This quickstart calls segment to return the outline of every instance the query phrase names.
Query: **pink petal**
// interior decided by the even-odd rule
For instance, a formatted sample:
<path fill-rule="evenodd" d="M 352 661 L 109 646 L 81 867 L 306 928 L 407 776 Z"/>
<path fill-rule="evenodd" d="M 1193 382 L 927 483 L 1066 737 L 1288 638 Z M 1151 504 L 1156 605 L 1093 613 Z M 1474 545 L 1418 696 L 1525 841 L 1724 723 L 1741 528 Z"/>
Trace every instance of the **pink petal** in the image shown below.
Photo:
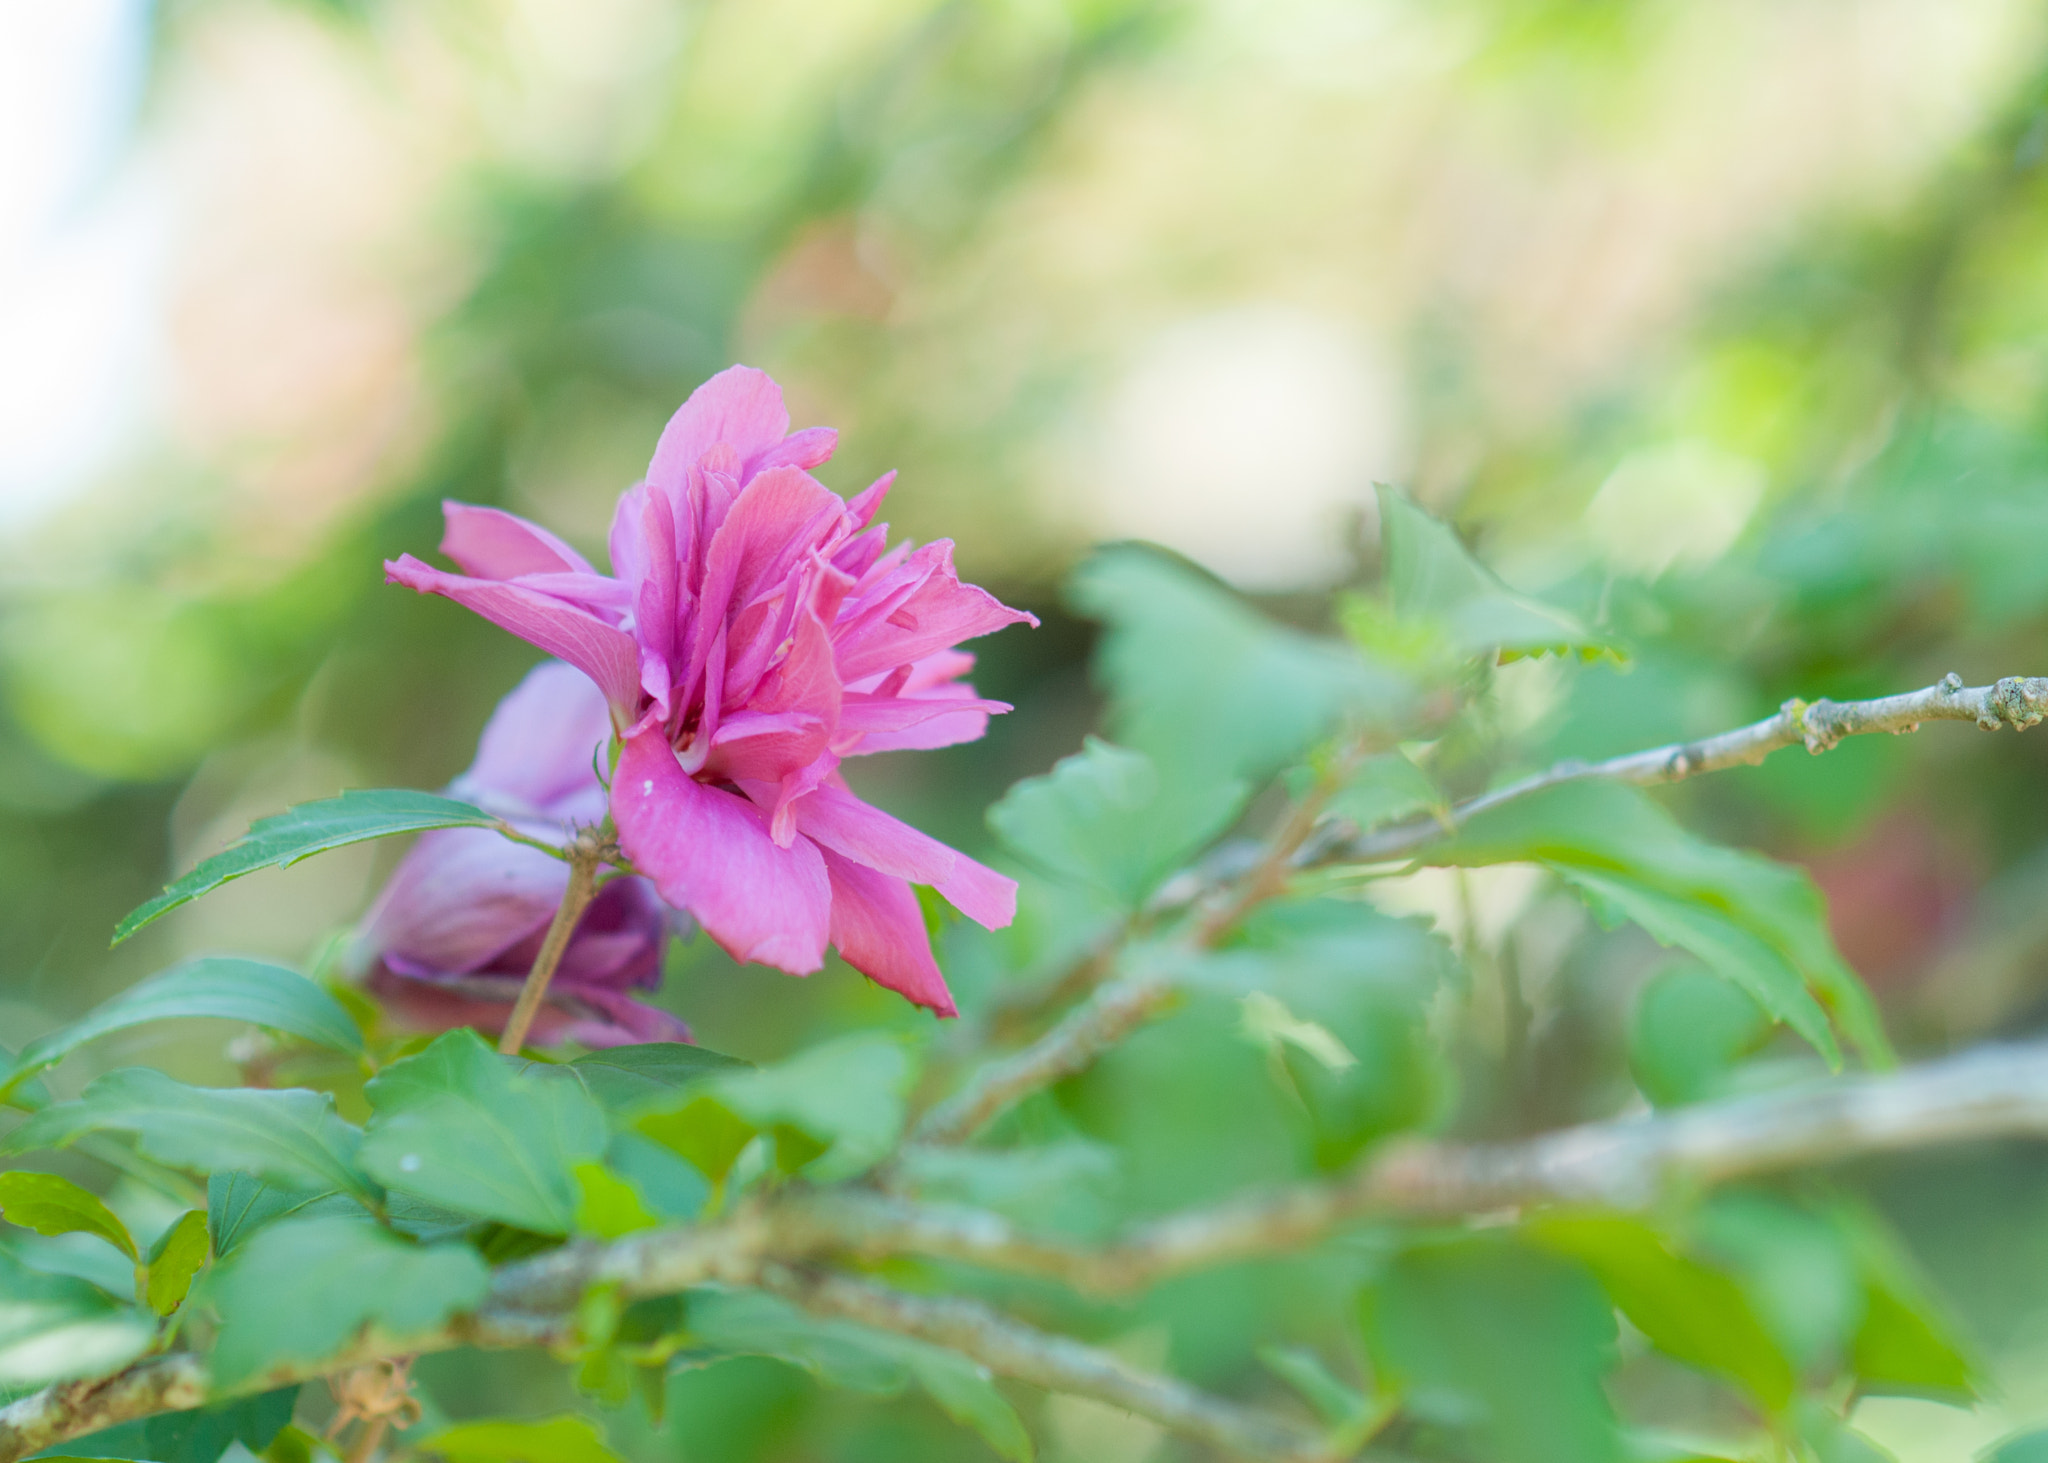
<path fill-rule="evenodd" d="M 887 734 L 905 731 L 941 717 L 953 717 L 968 713 L 975 715 L 985 730 L 988 715 L 1005 713 L 1013 709 L 1009 703 L 973 698 L 971 686 L 960 686 L 958 697 L 933 692 L 921 697 L 865 695 L 853 692 L 844 694 L 838 722 L 842 736 L 853 733 Z"/>
<path fill-rule="evenodd" d="M 848 681 L 858 680 L 1015 623 L 1038 624 L 1035 616 L 1006 607 L 978 587 L 961 584 L 952 566 L 950 541 L 940 540 L 918 550 L 888 579 L 864 596 L 859 606 L 835 628 L 841 674 Z"/>
<path fill-rule="evenodd" d="M 1017 883 L 857 798 L 842 786 L 826 784 L 794 803 L 797 831 L 829 852 L 899 878 L 933 887 L 966 916 L 989 929 L 1006 927 L 1015 917 Z"/>
<path fill-rule="evenodd" d="M 770 838 L 765 815 L 743 796 L 703 786 L 685 773 L 660 732 L 646 732 L 627 741 L 613 778 L 612 807 L 622 849 L 670 905 L 688 910 L 734 959 L 772 964 L 797 975 L 820 969 L 829 932 L 831 895 L 821 856 L 815 846 L 801 837 L 784 849 Z"/>
<path fill-rule="evenodd" d="M 835 744 L 843 756 L 856 756 L 898 751 L 929 750 L 975 742 L 987 734 L 989 708 L 1008 710 L 1003 704 L 971 702 L 963 708 L 951 707 L 915 724 L 898 730 L 868 732 L 850 747 L 844 746 L 850 739 L 844 719 L 840 737 Z"/>
<path fill-rule="evenodd" d="M 387 581 L 446 596 L 584 672 L 598 685 L 619 717 L 631 719 L 639 699 L 638 650 L 632 636 L 579 607 L 515 583 L 475 579 L 436 570 L 409 555 L 385 563 Z"/>
<path fill-rule="evenodd" d="M 427 832 L 402 860 L 364 924 L 364 938 L 375 950 L 420 969 L 451 973 L 471 972 L 547 925 L 567 886 L 568 866 L 542 852 L 512 843 L 488 829 L 446 829 Z"/>
<path fill-rule="evenodd" d="M 559 661 L 545 661 L 535 667 L 498 706 L 484 730 L 474 762 L 451 790 L 455 796 L 509 799 L 539 813 L 553 813 L 562 802 L 601 793 L 594 762 L 613 732 L 606 698 L 581 671 Z"/>
<path fill-rule="evenodd" d="M 707 554 L 694 644 L 682 686 L 693 693 L 717 629 L 730 625 L 737 633 L 741 613 L 754 605 L 764 592 L 788 581 L 794 569 L 818 544 L 828 529 L 844 517 L 844 502 L 798 469 L 778 468 L 762 473 L 744 488 L 712 538 Z M 729 639 L 727 651 L 729 664 L 748 663 L 753 646 Z M 767 625 L 756 615 L 757 631 Z"/>
<path fill-rule="evenodd" d="M 856 531 L 869 528 L 897 477 L 897 472 L 892 470 L 885 473 L 872 484 L 848 502 L 848 510 Z"/>
<path fill-rule="evenodd" d="M 783 442 L 790 421 L 780 388 L 764 371 L 735 365 L 703 382 L 669 421 L 657 445 L 646 477 L 650 483 L 680 491 L 687 473 L 713 447 L 724 443 L 743 460 L 765 454 Z"/>
<path fill-rule="evenodd" d="M 459 565 L 468 575 L 488 579 L 507 579 L 526 574 L 564 572 L 595 574 L 595 570 L 581 555 L 550 531 L 502 510 L 445 500 L 442 506 L 446 525 L 440 551 Z"/>
<path fill-rule="evenodd" d="M 957 1016 L 957 1008 L 933 957 L 918 900 L 907 883 L 828 852 L 823 856 L 831 884 L 831 941 L 848 964 L 877 982 L 944 1017 Z"/>
<path fill-rule="evenodd" d="M 778 466 L 790 466 L 808 470 L 828 461 L 836 447 L 838 432 L 831 428 L 818 427 L 801 430 L 786 437 L 780 443 L 749 461 L 748 467 L 749 475 Z"/>

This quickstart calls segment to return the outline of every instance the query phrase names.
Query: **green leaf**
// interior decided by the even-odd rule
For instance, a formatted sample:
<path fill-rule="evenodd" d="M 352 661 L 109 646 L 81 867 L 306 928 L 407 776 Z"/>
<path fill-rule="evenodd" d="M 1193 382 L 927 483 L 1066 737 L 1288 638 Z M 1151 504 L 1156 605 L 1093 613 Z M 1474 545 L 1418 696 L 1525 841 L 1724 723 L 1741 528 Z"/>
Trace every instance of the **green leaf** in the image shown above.
<path fill-rule="evenodd" d="M 225 1258 L 265 1224 L 293 1216 L 312 1217 L 316 1215 L 359 1217 L 363 1210 L 356 1200 L 335 1189 L 294 1188 L 269 1182 L 253 1174 L 218 1170 L 208 1177 L 208 1221 L 215 1255 Z"/>
<path fill-rule="evenodd" d="M 1386 579 L 1396 615 L 1405 621 L 1434 624 L 1453 647 L 1466 654 L 1497 652 L 1502 660 L 1540 654 L 1576 654 L 1588 661 L 1602 656 L 1624 659 L 1617 646 L 1607 637 L 1592 634 L 1570 614 L 1512 590 L 1468 552 L 1453 530 L 1383 484 L 1378 491 Z"/>
<path fill-rule="evenodd" d="M 280 1220 L 260 1230 L 212 1274 L 206 1293 L 220 1313 L 221 1327 L 209 1364 L 217 1385 L 232 1386 L 277 1364 L 315 1364 L 332 1356 L 369 1324 L 398 1341 L 437 1329 L 453 1314 L 474 1309 L 486 1296 L 491 1278 L 485 1260 L 463 1243 L 417 1246 L 364 1219 L 319 1217 Z"/>
<path fill-rule="evenodd" d="M 1769 1015 L 1739 986 L 1698 967 L 1683 964 L 1657 973 L 1637 995 L 1630 1027 L 1630 1067 L 1638 1087 L 1653 1104 L 1663 1109 L 1694 1102 L 1720 1093 L 1732 1069 L 1767 1042 L 1774 1025 Z"/>
<path fill-rule="evenodd" d="M 679 1103 L 653 1109 L 636 1118 L 637 1131 L 690 1162 L 712 1185 L 722 1184 L 738 1157 L 756 1135 L 757 1129 L 713 1096 L 701 1094 Z"/>
<path fill-rule="evenodd" d="M 1709 1197 L 1697 1212 L 1692 1233 L 1702 1251 L 1723 1263 L 1741 1281 L 1757 1315 L 1802 1373 L 1835 1367 L 1839 1362 L 1864 1309 L 1861 1275 L 1851 1239 L 1836 1222 L 1759 1191 L 1724 1190 Z"/>
<path fill-rule="evenodd" d="M 1058 761 L 1050 773 L 1018 782 L 987 813 L 988 824 L 1007 847 L 1048 874 L 1105 890 L 1128 908 L 1137 907 L 1156 885 L 1235 820 L 1246 790 L 1236 782 L 1208 783 L 1198 790 L 1164 789 L 1150 757 L 1087 737 L 1082 752 Z"/>
<path fill-rule="evenodd" d="M 31 1042 L 0 1081 L 0 1101 L 22 1082 L 53 1065 L 85 1042 L 112 1032 L 167 1019 L 205 1017 L 247 1022 L 294 1035 L 352 1056 L 364 1050 L 361 1034 L 340 1004 L 318 985 L 290 968 L 264 961 L 234 957 L 204 957 L 181 964 L 146 980 L 104 1004 L 76 1023 Z"/>
<path fill-rule="evenodd" d="M 604 1112 L 572 1071 L 500 1056 L 467 1028 L 446 1033 L 421 1053 L 389 1065 L 364 1090 L 374 1112 L 366 1128 L 360 1158 L 366 1170 L 392 1190 L 411 1194 L 458 1212 L 488 1218 L 541 1234 L 565 1235 L 572 1227 L 579 1196 L 571 1167 L 602 1155 L 607 1136 Z"/>
<path fill-rule="evenodd" d="M 1308 1114 L 1314 1160 L 1325 1169 L 1340 1168 L 1379 1137 L 1428 1125 L 1443 1111 L 1453 1087 L 1451 1072 L 1429 1027 L 1429 1009 L 1451 966 L 1444 944 L 1412 921 L 1394 919 L 1357 900 L 1306 899 L 1271 902 L 1246 922 L 1231 949 L 1203 963 L 1191 978 L 1242 996 L 1241 1031 L 1271 1049 L 1275 1075 Z M 1311 1027 L 1326 1033 L 1336 1046 L 1319 1052 Z M 1341 1052 L 1352 1061 L 1330 1060 Z"/>
<path fill-rule="evenodd" d="M 0 1173 L 0 1218 L 47 1236 L 76 1232 L 89 1233 L 107 1241 L 132 1261 L 139 1259 L 137 1248 L 125 1227 L 100 1198 L 70 1180 L 54 1174 L 22 1170 Z"/>
<path fill-rule="evenodd" d="M 809 1175 L 821 1183 L 851 1178 L 885 1157 L 893 1147 L 905 1121 L 905 1101 L 914 1070 L 909 1051 L 900 1039 L 866 1032 L 829 1041 L 777 1064 L 715 1077 L 705 1084 L 706 1090 L 733 1113 L 762 1131 L 785 1125 L 825 1145 Z"/>
<path fill-rule="evenodd" d="M 1803 871 L 1693 837 L 1639 789 L 1609 780 L 1591 779 L 1555 786 L 1474 816 L 1455 838 L 1422 854 L 1426 863 L 1469 866 L 1532 861 L 1556 871 L 1598 904 L 1621 912 L 1662 942 L 1688 950 L 1718 975 L 1739 985 L 1776 1019 L 1787 1022 L 1833 1063 L 1840 1055 L 1829 1021 L 1872 1061 L 1889 1062 L 1890 1050 L 1870 996 L 1833 946 L 1820 893 Z"/>
<path fill-rule="evenodd" d="M 1265 1345 L 1257 1349 L 1259 1360 L 1303 1397 L 1328 1426 L 1336 1428 L 1352 1425 L 1373 1410 L 1373 1401 L 1357 1389 L 1340 1381 L 1314 1352 L 1306 1348 Z"/>
<path fill-rule="evenodd" d="M 289 1424 L 301 1389 L 298 1383 L 269 1392 L 123 1424 L 73 1440 L 68 1445 L 77 1456 L 98 1459 L 148 1459 L 155 1463 L 216 1463 L 237 1441 L 254 1453 L 267 1448 Z"/>
<path fill-rule="evenodd" d="M 1810 1447 L 1814 1463 L 1898 1463 L 1894 1455 L 1850 1427 L 1840 1418 L 1818 1403 L 1807 1400 L 1799 1409 L 1799 1434 Z"/>
<path fill-rule="evenodd" d="M 1441 811 L 1447 804 L 1444 795 L 1429 776 L 1404 754 L 1392 752 L 1365 759 L 1325 806 L 1329 814 L 1346 819 L 1362 831 L 1425 812 Z M 1305 765 L 1288 773 L 1288 791 L 1298 799 L 1308 794 L 1320 774 L 1321 768 Z"/>
<path fill-rule="evenodd" d="M 2048 1463 L 2048 1429 L 2040 1429 L 2007 1436 L 1977 1456 L 1981 1463 Z"/>
<path fill-rule="evenodd" d="M 949 1416 L 978 1432 L 1003 1459 L 1029 1463 L 1034 1449 L 1019 1417 L 985 1370 L 963 1357 L 937 1347 L 844 1322 L 815 1319 L 788 1303 L 760 1292 L 704 1288 L 691 1293 L 688 1304 L 688 1328 L 697 1342 L 723 1353 L 767 1356 L 804 1368 L 832 1386 L 872 1395 L 896 1395 L 913 1379 Z"/>
<path fill-rule="evenodd" d="M 877 1334 L 850 1323 L 816 1319 L 778 1298 L 758 1291 L 706 1287 L 690 1292 L 687 1308 L 688 1330 L 697 1343 L 720 1353 L 771 1357 L 808 1370 L 831 1386 L 872 1395 L 895 1395 L 907 1384 L 908 1370 L 899 1354 L 878 1342 Z"/>
<path fill-rule="evenodd" d="M 283 813 L 257 821 L 241 839 L 166 887 L 165 892 L 128 914 L 116 928 L 113 943 L 118 944 L 164 914 L 214 890 L 226 882 L 264 868 L 289 866 L 314 854 L 368 840 L 444 827 L 496 827 L 498 819 L 467 803 L 413 790 L 361 790 L 291 808 Z"/>
<path fill-rule="evenodd" d="M 604 1239 L 615 1239 L 629 1233 L 654 1227 L 661 1221 L 647 1207 L 634 1185 L 614 1174 L 602 1162 L 584 1161 L 573 1166 L 572 1173 L 578 1192 L 573 1224 L 577 1231 Z"/>
<path fill-rule="evenodd" d="M 534 1421 L 478 1420 L 446 1428 L 411 1445 L 416 1451 L 445 1458 L 451 1463 L 624 1463 L 608 1444 L 602 1431 L 589 1419 L 569 1413 Z"/>
<path fill-rule="evenodd" d="M 183 1215 L 163 1233 L 152 1247 L 147 1264 L 145 1298 L 151 1309 L 161 1316 L 168 1316 L 184 1301 L 194 1277 L 210 1255 L 206 1211 L 192 1210 Z"/>
<path fill-rule="evenodd" d="M 29 1387 L 115 1371 L 141 1355 L 155 1341 L 155 1320 L 140 1309 L 120 1302 L 82 1279 L 32 1270 L 6 1251 L 0 1251 L 0 1388 Z"/>
<path fill-rule="evenodd" d="M 1740 1284 L 1727 1274 L 1673 1251 L 1649 1225 L 1628 1216 L 1554 1213 L 1539 1216 L 1526 1226 L 1530 1237 L 1544 1248 L 1579 1259 L 1596 1275 L 1614 1303 L 1654 1345 L 1676 1359 L 1732 1379 L 1769 1413 L 1781 1413 L 1791 1400 L 1796 1380 L 1793 1367 L 1754 1313 Z"/>
<path fill-rule="evenodd" d="M 609 1110 L 619 1110 L 670 1093 L 709 1073 L 750 1066 L 745 1061 L 697 1046 L 674 1041 L 611 1048 L 590 1053 L 569 1063 L 568 1067 L 582 1077 L 590 1093 Z"/>
<path fill-rule="evenodd" d="M 1444 1244 L 1417 1247 L 1396 1256 L 1361 1302 L 1365 1334 L 1378 1374 L 1403 1393 L 1411 1414 L 1472 1435 L 1493 1463 L 1620 1463 L 1622 1442 L 1601 1380 L 1612 1361 L 1616 1327 L 1608 1304 L 1582 1269 L 1560 1258 L 1529 1250 L 1500 1235 L 1479 1235 Z"/>
<path fill-rule="evenodd" d="M 1014 1407 L 997 1387 L 988 1369 L 964 1357 L 941 1348 L 907 1343 L 901 1349 L 909 1370 L 929 1397 L 952 1419 L 979 1434 L 1000 1457 L 1014 1463 L 1032 1463 L 1034 1452 L 1032 1441 Z"/>
<path fill-rule="evenodd" d="M 332 1096 L 307 1090 L 208 1089 L 188 1086 L 149 1068 L 128 1068 L 104 1075 L 88 1085 L 79 1099 L 56 1105 L 27 1119 L 0 1143 L 0 1155 L 64 1146 L 93 1131 L 118 1131 L 132 1134 L 140 1151 L 162 1163 L 203 1173 L 232 1168 L 300 1187 L 342 1191 L 373 1201 L 377 1191 L 354 1162 L 360 1132 L 337 1116 Z"/>
<path fill-rule="evenodd" d="M 1097 654 L 1097 670 L 1110 694 L 1110 725 L 1116 740 L 1151 757 L 1168 787 L 1207 788 L 1226 780 L 1267 778 L 1348 719 L 1369 726 L 1389 725 L 1407 712 L 1414 695 L 1408 683 L 1342 642 L 1311 636 L 1268 620 L 1214 578 L 1162 552 L 1132 545 L 1101 550 L 1076 572 L 1069 595 L 1077 611 L 1107 626 Z"/>
<path fill-rule="evenodd" d="M 1864 1304 L 1862 1318 L 1850 1341 L 1849 1364 L 1865 1393 L 1929 1397 L 1935 1400 L 1967 1404 L 1979 1395 L 1976 1372 L 1912 1259 L 1872 1215 L 1843 1204 L 1835 1209 L 1832 1216 L 1848 1237 L 1862 1283 Z"/>

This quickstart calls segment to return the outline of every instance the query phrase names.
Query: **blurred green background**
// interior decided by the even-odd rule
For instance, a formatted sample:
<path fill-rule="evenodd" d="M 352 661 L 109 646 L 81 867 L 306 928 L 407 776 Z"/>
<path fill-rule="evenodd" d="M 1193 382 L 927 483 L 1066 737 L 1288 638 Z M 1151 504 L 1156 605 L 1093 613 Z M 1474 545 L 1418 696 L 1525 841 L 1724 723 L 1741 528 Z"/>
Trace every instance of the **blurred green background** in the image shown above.
<path fill-rule="evenodd" d="M 183 952 L 228 949 L 303 959 L 358 915 L 396 850 L 363 847 L 234 886 L 109 954 L 114 919 L 262 813 L 347 786 L 440 785 L 465 765 L 486 714 L 534 653 L 454 606 L 381 585 L 380 559 L 437 542 L 441 497 L 506 505 L 599 554 L 613 498 L 641 472 L 664 418 L 706 374 L 741 359 L 782 380 L 797 422 L 841 429 L 826 481 L 848 493 L 893 466 L 898 533 L 957 538 L 962 573 L 1047 620 L 985 644 L 978 683 L 1018 706 L 981 744 L 855 766 L 856 787 L 938 835 L 983 850 L 982 810 L 1008 784 L 1074 749 L 1093 718 L 1088 625 L 1061 611 L 1061 577 L 1094 540 L 1158 539 L 1303 624 L 1325 624 L 1327 591 L 1377 572 L 1371 482 L 1393 480 L 1459 526 L 1512 583 L 1572 603 L 1632 647 L 1630 667 L 1521 663 L 1499 676 L 1494 712 L 1520 767 L 1723 729 L 1796 696 L 1845 696 L 2048 668 L 2048 14 L 2008 0 L 706 0 L 170 0 L 103 5 L 82 65 L 1 115 L 0 191 L 96 127 L 70 174 L 0 220 L 0 433 L 38 450 L 0 448 L 0 1041 L 17 1046 Z M 1912 1055 L 2039 1027 L 2048 1006 L 2048 733 L 2018 740 L 1946 726 L 1689 784 L 1672 802 L 1698 828 L 1809 864 L 1830 896 L 1837 936 Z M 1860 1177 L 1936 1276 L 2004 1394 L 1975 1413 L 1897 1399 L 1865 1404 L 1858 1424 L 1907 1460 L 1953 1460 L 2048 1407 L 2048 1165 L 2016 1147 L 1875 1165 Z M 1511 869 L 1473 881 L 1462 941 L 1518 963 L 1533 1003 L 1530 1052 L 1474 1083 L 1457 1121 L 1472 1132 L 1520 1131 L 1614 1110 L 1629 996 L 1659 952 L 1593 926 Z M 765 1360 L 679 1376 L 669 1442 L 621 1428 L 646 1457 L 867 1460 L 985 1456 L 925 1408 L 853 1408 Z M 665 997 L 712 1047 L 768 1058 L 840 1026 L 913 1020 L 837 965 L 807 983 L 732 966 L 702 944 L 680 953 Z M 1179 1288 L 1090 1325 L 1138 1360 L 1173 1359 L 1200 1380 L 1227 1379 L 1291 1298 L 1278 1265 Z M 1141 1043 L 1072 1105 L 1082 1114 L 1169 1106 L 1217 1174 L 1256 1176 L 1263 1118 L 1227 1086 L 1259 1058 L 1241 1041 L 1196 1080 Z M 421 1370 L 451 1413 L 543 1410 L 568 1394 L 546 1362 L 511 1380 L 444 1358 Z M 1106 1463 L 1172 1455 L 1152 1429 L 1087 1404 L 1053 1403 L 1045 1432 L 1059 1458 Z M 218 1049 L 135 1035 L 72 1064 L 60 1086 L 137 1059 L 226 1073 Z M 17 81 L 52 42 L 23 0 L 0 9 Z M 1445 910 L 1445 889 L 1423 878 L 1385 897 L 1401 909 Z M 71 370 L 64 347 L 101 350 L 103 370 Z"/>

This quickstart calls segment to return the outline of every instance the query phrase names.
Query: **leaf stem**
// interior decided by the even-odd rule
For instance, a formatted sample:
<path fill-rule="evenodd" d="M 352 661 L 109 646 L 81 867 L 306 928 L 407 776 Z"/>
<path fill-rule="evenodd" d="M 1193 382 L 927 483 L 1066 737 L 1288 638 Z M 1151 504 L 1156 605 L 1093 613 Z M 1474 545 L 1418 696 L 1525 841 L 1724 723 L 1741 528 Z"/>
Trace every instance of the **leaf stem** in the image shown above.
<path fill-rule="evenodd" d="M 514 1056 L 520 1052 L 576 926 L 595 895 L 597 870 L 604 859 L 605 847 L 586 830 L 569 848 L 569 882 L 500 1039 L 499 1052 Z"/>

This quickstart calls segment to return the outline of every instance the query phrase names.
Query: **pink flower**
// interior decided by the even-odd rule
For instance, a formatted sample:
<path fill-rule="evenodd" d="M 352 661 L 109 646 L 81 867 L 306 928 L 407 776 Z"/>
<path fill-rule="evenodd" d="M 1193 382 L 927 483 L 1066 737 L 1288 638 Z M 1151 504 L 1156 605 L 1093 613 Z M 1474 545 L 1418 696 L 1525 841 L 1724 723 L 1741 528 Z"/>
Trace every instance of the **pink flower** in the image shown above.
<path fill-rule="evenodd" d="M 501 1030 L 568 882 L 566 863 L 484 829 L 446 829 L 426 833 L 402 861 L 365 920 L 356 959 L 369 966 L 368 985 L 406 1022 L 431 1029 L 468 1025 Z M 564 842 L 575 824 L 597 823 L 605 812 L 605 795 L 595 767 L 611 732 L 607 703 L 586 678 L 561 662 L 543 662 L 502 702 L 484 731 L 475 762 L 448 790 L 546 841 Z M 644 878 L 624 877 L 606 882 L 573 933 L 532 1032 L 535 1045 L 571 1039 L 589 1047 L 690 1039 L 687 1026 L 671 1015 L 628 998 L 627 990 L 658 986 L 667 939 L 676 920 Z"/>
<path fill-rule="evenodd" d="M 855 798 L 837 772 L 842 759 L 874 751 L 945 746 L 978 738 L 1002 703 L 979 699 L 961 679 L 973 662 L 956 643 L 1032 618 L 957 580 L 948 541 L 884 551 L 886 526 L 872 523 L 894 474 L 846 502 L 806 472 L 829 458 L 837 437 L 829 428 L 790 433 L 780 388 L 762 372 L 735 366 L 702 385 L 667 424 L 643 483 L 623 494 L 609 536 L 613 575 L 602 575 L 553 534 L 499 510 L 449 503 L 442 549 L 465 572 L 443 573 L 407 555 L 386 566 L 388 580 L 452 598 L 582 670 L 604 691 L 621 744 L 609 801 L 622 849 L 671 904 L 689 911 L 733 957 L 805 974 L 820 968 L 828 941 L 859 971 L 946 1016 L 956 1008 L 932 957 L 912 883 L 930 885 L 977 923 L 998 928 L 1014 917 L 1015 883 Z"/>

